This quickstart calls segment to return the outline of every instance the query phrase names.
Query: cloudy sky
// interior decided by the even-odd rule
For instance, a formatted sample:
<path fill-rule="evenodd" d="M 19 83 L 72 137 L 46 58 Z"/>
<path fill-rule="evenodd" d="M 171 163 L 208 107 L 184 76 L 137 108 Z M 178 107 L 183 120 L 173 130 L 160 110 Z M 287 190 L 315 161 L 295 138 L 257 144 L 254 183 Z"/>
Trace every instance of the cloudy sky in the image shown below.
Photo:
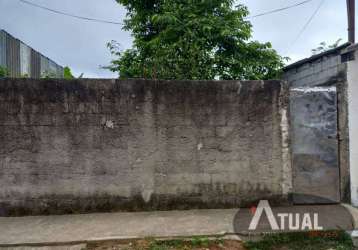
<path fill-rule="evenodd" d="M 121 30 L 121 25 L 105 24 L 81 20 L 56 14 L 27 5 L 18 0 L 0 0 L 0 29 L 4 29 L 11 34 L 45 55 L 62 65 L 69 65 L 76 74 L 84 73 L 85 77 L 99 77 L 103 78 L 116 77 L 116 75 L 99 67 L 103 65 L 107 65 L 111 58 L 105 43 L 112 40 L 117 40 L 124 49 L 131 47 L 132 39 L 129 33 Z M 313 0 L 307 4 L 285 11 L 274 14 L 256 18 L 251 20 L 253 25 L 253 39 L 264 42 L 268 41 L 272 42 L 273 46 L 281 55 L 291 57 L 294 61 L 311 55 L 311 49 L 317 47 L 321 41 L 326 41 L 331 44 L 341 37 L 346 42 L 347 32 L 346 9 L 345 0 L 325 0 L 320 10 L 307 28 L 297 40 L 297 36 L 300 31 L 322 0 Z M 76 15 L 121 22 L 125 16 L 125 9 L 113 0 L 27 0 L 34 3 L 58 10 Z M 247 5 L 252 15 L 298 3 L 303 0 L 242 0 L 237 2 Z"/>

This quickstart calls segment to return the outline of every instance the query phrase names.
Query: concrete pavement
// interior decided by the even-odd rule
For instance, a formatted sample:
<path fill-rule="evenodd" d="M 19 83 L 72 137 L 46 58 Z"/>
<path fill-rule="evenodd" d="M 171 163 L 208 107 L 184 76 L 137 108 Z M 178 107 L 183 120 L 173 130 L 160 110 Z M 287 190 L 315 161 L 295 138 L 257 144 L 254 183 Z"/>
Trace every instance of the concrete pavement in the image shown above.
<path fill-rule="evenodd" d="M 183 237 L 197 235 L 223 235 L 227 233 L 233 233 L 233 221 L 238 209 L 230 209 L 226 210 L 199 210 L 177 211 L 140 212 L 132 213 L 102 213 L 71 215 L 49 216 L 6 217 L 0 217 L 0 246 L 17 245 L 28 245 L 39 244 L 46 245 L 50 244 L 77 243 L 92 241 L 107 240 L 130 239 L 149 237 Z"/>
<path fill-rule="evenodd" d="M 125 213 L 101 213 L 70 215 L 48 216 L 6 217 L 0 217 L 0 247 L 25 246 L 74 245 L 94 241 L 135 239 L 148 237 L 165 238 L 199 236 L 220 236 L 238 234 L 243 233 L 236 230 L 234 220 L 237 223 L 249 223 L 253 215 L 251 210 L 247 209 L 224 209 L 216 210 L 207 210 L 167 211 Z M 335 215 L 335 211 L 342 210 L 349 211 L 351 215 L 349 219 L 345 218 L 345 225 L 352 225 L 352 229 L 357 228 L 358 222 L 358 210 L 351 207 L 347 210 L 341 205 L 330 205 L 326 206 L 303 206 L 295 207 L 294 211 L 322 211 L 321 216 L 325 229 L 339 229 L 343 219 Z M 281 212 L 291 208 L 273 208 L 274 213 Z M 265 218 L 261 220 L 263 225 L 270 225 L 264 222 Z"/>

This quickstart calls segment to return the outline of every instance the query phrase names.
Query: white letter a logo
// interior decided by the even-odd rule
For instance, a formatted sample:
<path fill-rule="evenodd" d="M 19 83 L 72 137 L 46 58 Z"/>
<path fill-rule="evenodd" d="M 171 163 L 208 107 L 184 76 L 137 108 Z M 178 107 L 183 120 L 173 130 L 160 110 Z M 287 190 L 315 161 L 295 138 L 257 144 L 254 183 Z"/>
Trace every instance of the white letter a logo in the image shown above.
<path fill-rule="evenodd" d="M 279 227 L 276 220 L 274 216 L 271 208 L 267 200 L 261 200 L 258 205 L 258 206 L 249 226 L 249 230 L 256 230 L 258 224 L 263 211 L 265 211 L 267 217 L 270 224 L 272 230 L 279 230 Z"/>

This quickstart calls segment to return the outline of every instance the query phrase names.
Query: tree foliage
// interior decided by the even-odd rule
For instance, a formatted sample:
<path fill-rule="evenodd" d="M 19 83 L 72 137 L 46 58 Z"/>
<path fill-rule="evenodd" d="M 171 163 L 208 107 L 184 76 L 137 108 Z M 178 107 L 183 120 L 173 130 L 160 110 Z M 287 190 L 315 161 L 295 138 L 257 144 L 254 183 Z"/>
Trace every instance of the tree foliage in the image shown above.
<path fill-rule="evenodd" d="M 64 79 L 70 80 L 73 79 L 77 78 L 79 79 L 83 78 L 84 74 L 85 73 L 81 73 L 78 77 L 75 77 L 72 73 L 72 71 L 70 67 L 69 66 L 65 66 L 64 69 Z"/>
<path fill-rule="evenodd" d="M 131 49 L 121 51 L 116 41 L 109 42 L 108 46 L 114 58 L 110 66 L 106 67 L 114 72 L 118 72 L 121 78 L 134 78 L 138 77 L 160 79 L 266 79 L 275 77 L 283 65 L 283 60 L 272 47 L 270 43 L 261 43 L 250 40 L 252 33 L 252 26 L 245 18 L 248 14 L 247 8 L 241 4 L 233 7 L 234 0 L 117 0 L 117 2 L 125 6 L 127 11 L 124 29 L 132 32 L 134 43 Z"/>
<path fill-rule="evenodd" d="M 8 72 L 7 68 L 4 67 L 0 65 L 0 77 L 8 77 L 9 76 L 9 72 Z"/>
<path fill-rule="evenodd" d="M 71 69 L 67 66 L 65 66 L 64 69 L 64 79 L 73 79 L 75 78 L 72 73 Z"/>
<path fill-rule="evenodd" d="M 325 42 L 321 42 L 319 46 L 317 48 L 313 49 L 312 50 L 312 54 L 315 55 L 316 55 L 323 52 L 327 51 L 331 49 L 337 48 L 342 40 L 341 38 L 337 40 L 337 41 L 330 45 L 326 45 L 328 44 Z"/>

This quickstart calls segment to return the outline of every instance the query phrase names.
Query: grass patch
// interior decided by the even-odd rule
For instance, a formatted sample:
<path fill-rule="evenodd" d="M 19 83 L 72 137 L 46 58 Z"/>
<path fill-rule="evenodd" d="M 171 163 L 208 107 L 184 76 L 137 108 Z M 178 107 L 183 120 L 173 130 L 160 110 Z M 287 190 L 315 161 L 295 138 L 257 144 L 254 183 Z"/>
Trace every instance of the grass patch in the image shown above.
<path fill-rule="evenodd" d="M 354 249 L 352 241 L 349 235 L 343 231 L 326 231 L 324 232 L 315 232 L 293 233 L 272 234 L 264 236 L 263 240 L 256 242 L 247 242 L 243 245 L 249 250 L 329 250 L 350 250 Z"/>
<path fill-rule="evenodd" d="M 210 240 L 209 238 L 205 237 L 194 237 L 190 240 L 182 240 L 178 239 L 174 240 L 158 241 L 152 241 L 149 245 L 148 250 L 164 250 L 177 249 L 181 250 L 201 248 L 207 248 L 211 245 L 218 245 L 223 244 L 224 241 L 221 239 Z"/>
<path fill-rule="evenodd" d="M 262 240 L 255 242 L 247 242 L 243 243 L 235 240 L 225 240 L 221 238 L 214 239 L 205 237 L 195 237 L 188 239 L 158 240 L 150 238 L 122 243 L 113 241 L 92 243 L 88 243 L 86 250 L 353 250 L 354 248 L 350 236 L 343 231 L 321 231 L 318 232 L 270 234 L 265 236 Z"/>

